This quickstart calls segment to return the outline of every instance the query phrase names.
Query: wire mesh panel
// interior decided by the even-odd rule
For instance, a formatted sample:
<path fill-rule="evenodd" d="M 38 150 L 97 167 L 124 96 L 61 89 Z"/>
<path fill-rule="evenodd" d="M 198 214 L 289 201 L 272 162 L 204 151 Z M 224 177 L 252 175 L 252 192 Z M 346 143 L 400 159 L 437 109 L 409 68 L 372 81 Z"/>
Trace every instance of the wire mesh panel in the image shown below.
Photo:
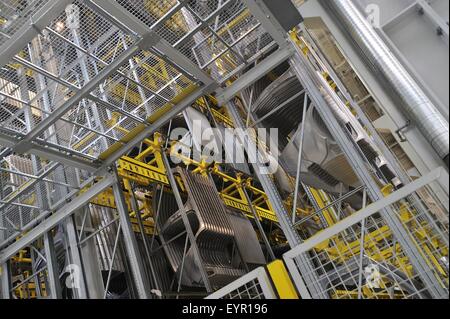
<path fill-rule="evenodd" d="M 173 1 L 132 1 L 119 0 L 118 3 L 125 9 L 150 28 L 157 32 L 161 37 L 201 68 L 209 73 L 213 79 L 222 82 L 232 77 L 239 70 L 274 45 L 273 39 L 261 28 L 260 24 L 240 0 L 217 0 L 204 2 L 194 1 L 183 2 Z"/>
<path fill-rule="evenodd" d="M 42 32 L 23 48 L 0 72 L 1 97 L 0 118 L 3 133 L 23 139 L 38 126 L 40 134 L 35 134 L 35 141 L 62 153 L 93 161 L 120 141 L 126 134 L 145 122 L 147 118 L 165 106 L 170 105 L 170 101 L 194 83 L 195 79 L 182 73 L 179 68 L 158 52 L 151 50 L 138 50 L 133 56 L 129 52 L 137 46 L 138 37 L 119 22 L 89 2 L 73 1 L 43 28 Z M 163 38 L 215 79 L 223 81 L 235 74 L 266 47 L 274 43 L 240 0 L 210 1 L 206 3 L 170 1 L 122 1 L 117 1 L 119 5 L 158 33 Z M 65 114 L 49 123 L 54 111 L 66 110 Z M 30 4 L 29 9 L 33 14 L 38 9 L 37 5 Z M 124 63 L 112 66 L 120 57 Z M 83 90 L 88 86 L 93 87 L 87 94 Z"/>
<path fill-rule="evenodd" d="M 277 298 L 272 286 L 270 279 L 265 271 L 264 267 L 260 267 L 237 280 L 207 297 L 206 299 L 275 299 Z"/>
<path fill-rule="evenodd" d="M 122 7 L 131 13 L 138 18 L 138 19 L 149 27 L 152 27 L 164 17 L 168 15 L 173 11 L 178 11 L 180 2 L 176 0 L 162 0 L 156 1 L 136 0 L 132 1 L 126 0 L 116 0 Z M 179 25 L 174 21 L 167 21 L 166 24 L 176 29 L 181 27 L 181 21 Z"/>
<path fill-rule="evenodd" d="M 18 50 L 16 54 L 0 71 L 0 129 L 2 136 L 17 140 L 26 139 L 32 132 L 37 132 L 31 140 L 32 144 L 48 148 L 64 157 L 75 158 L 93 162 L 113 145 L 123 143 L 124 137 L 147 121 L 149 117 L 167 105 L 173 106 L 171 101 L 180 93 L 194 84 L 195 79 L 182 73 L 179 68 L 151 49 L 143 50 L 137 48 L 138 37 L 88 1 L 69 1 L 67 8 L 61 5 L 52 7 L 56 17 L 40 23 L 41 31 L 33 40 Z M 43 217 L 87 176 L 84 172 L 50 162 L 39 157 L 23 156 L 33 170 L 12 167 L 10 162 L 2 161 L 1 184 L 5 186 L 1 195 L 0 212 L 2 219 L 1 229 L 7 241 Z M 31 19 L 49 1 L 0 1 L 0 46 Z M 176 2 L 123 1 L 124 7 L 142 13 L 141 20 L 153 26 L 165 13 L 170 15 Z M 12 150 L 2 149 L 2 156 L 10 154 Z M 55 117 L 54 112 L 60 112 L 62 116 Z M 37 165 L 30 165 L 35 160 Z"/>
<path fill-rule="evenodd" d="M 2 0 L 0 3 L 0 45 L 2 45 L 8 40 L 14 37 L 16 33 L 21 27 L 30 22 L 30 19 L 33 13 L 34 13 L 40 9 L 45 5 L 51 1 L 47 0 L 34 0 L 28 1 L 6 0 Z"/>
<path fill-rule="evenodd" d="M 196 10 L 189 6 L 182 12 L 188 24 L 193 31 L 188 35 L 174 45 L 184 54 L 199 65 L 203 69 L 209 73 L 214 79 L 220 82 L 230 78 L 233 72 L 244 65 L 247 65 L 249 61 L 264 50 L 268 46 L 274 44 L 269 35 L 260 27 L 260 23 L 255 19 L 241 1 L 230 1 L 224 2 L 220 5 L 218 0 L 217 5 L 218 9 L 204 18 L 206 9 L 195 5 Z"/>
<path fill-rule="evenodd" d="M 193 83 L 178 68 L 162 58 L 156 52 L 139 50 L 118 67 L 111 66 L 117 59 L 122 57 L 135 47 L 138 40 L 136 36 L 125 32 L 119 23 L 91 8 L 90 4 L 83 1 L 75 1 L 68 6 L 36 37 L 0 71 L 1 98 L 0 119 L 4 133 L 14 134 L 19 138 L 23 138 L 43 121 L 51 117 L 53 112 L 62 108 L 67 109 L 64 115 L 57 120 L 37 137 L 37 141 L 56 150 L 93 161 L 157 111 Z M 121 4 L 134 12 L 149 12 L 144 22 L 158 21 L 153 17 L 166 14 L 165 6 L 160 3 L 142 2 L 143 9 L 138 11 L 140 3 L 127 1 Z M 96 85 L 82 99 L 78 98 L 81 90 L 95 81 Z M 26 114 L 30 108 L 33 115 L 27 123 Z M 167 3 L 168 12 L 175 3 Z M 102 73 L 110 73 L 106 77 Z"/>
<path fill-rule="evenodd" d="M 17 80 L 14 75 L 5 70 L 0 70 L 0 123 L 2 128 L 21 133 L 26 133 L 27 129 L 27 124 L 25 116 L 25 109 L 26 103 L 21 98 L 20 92 L 18 89 L 17 82 L 11 82 L 5 79 L 11 79 Z"/>
<path fill-rule="evenodd" d="M 449 283 L 448 244 L 449 235 L 448 228 L 449 221 L 448 210 L 434 194 L 431 187 L 423 187 L 416 192 L 415 196 L 411 196 L 393 205 L 395 213 L 409 233 L 412 242 L 416 245 L 421 248 L 421 253 L 432 273 L 437 279 L 440 284 L 448 292 Z"/>
<path fill-rule="evenodd" d="M 436 218 L 432 226 L 429 218 L 419 215 L 415 206 L 419 204 L 410 198 L 424 200 L 418 194 L 428 193 L 428 203 L 432 202 L 430 186 L 433 182 L 424 177 L 407 192 L 391 194 L 384 205 L 375 203 L 344 219 L 339 223 L 311 238 L 285 255 L 285 260 L 297 286 L 304 298 L 358 298 L 362 299 L 427 298 L 433 297 L 432 291 L 437 288 L 442 289 L 448 294 L 448 207 L 440 206 L 438 201 L 433 201 L 433 205 L 427 205 L 429 214 L 435 216 L 440 213 L 440 222 Z M 408 232 L 411 239 L 427 262 L 426 273 L 420 273 L 412 266 L 411 261 L 379 213 L 384 207 L 391 207 Z M 318 291 L 306 286 L 302 278 L 308 276 L 310 272 L 319 275 Z M 425 276 L 434 276 L 438 287 L 430 287 L 421 279 Z M 303 255 L 311 260 L 314 268 L 306 268 L 298 257 Z"/>
<path fill-rule="evenodd" d="M 23 232 L 30 226 L 38 222 L 48 214 L 54 204 L 60 202 L 63 197 L 77 188 L 77 184 L 79 180 L 74 168 L 64 166 L 45 161 L 33 156 L 25 155 L 7 155 L 0 162 L 0 185 L 1 189 L 0 200 L 0 216 L 2 223 L 2 229 L 5 240 L 11 239 Z"/>

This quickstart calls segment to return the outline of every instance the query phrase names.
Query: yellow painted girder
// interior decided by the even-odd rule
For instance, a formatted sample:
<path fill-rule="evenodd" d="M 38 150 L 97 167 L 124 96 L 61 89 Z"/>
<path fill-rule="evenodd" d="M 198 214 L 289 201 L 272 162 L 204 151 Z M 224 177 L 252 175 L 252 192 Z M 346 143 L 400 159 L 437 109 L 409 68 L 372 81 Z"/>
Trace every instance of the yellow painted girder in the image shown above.
<path fill-rule="evenodd" d="M 266 266 L 268 271 L 274 284 L 275 288 L 280 299 L 299 299 L 299 297 L 295 287 L 291 279 L 288 271 L 282 260 L 277 260 Z"/>
<path fill-rule="evenodd" d="M 122 157 L 118 162 L 119 166 L 118 171 L 120 176 L 137 182 L 142 185 L 149 185 L 154 182 L 163 184 L 167 185 L 169 184 L 164 167 L 152 166 L 128 157 Z"/>
<path fill-rule="evenodd" d="M 147 120 L 148 123 L 152 124 L 160 118 L 177 104 L 183 100 L 188 96 L 197 90 L 197 85 L 191 85 L 188 87 L 175 98 L 160 108 L 150 116 Z M 114 153 L 119 150 L 122 146 L 130 141 L 140 133 L 145 130 L 146 126 L 143 124 L 138 124 L 134 129 L 129 132 L 117 142 L 99 156 L 99 160 L 104 160 Z"/>

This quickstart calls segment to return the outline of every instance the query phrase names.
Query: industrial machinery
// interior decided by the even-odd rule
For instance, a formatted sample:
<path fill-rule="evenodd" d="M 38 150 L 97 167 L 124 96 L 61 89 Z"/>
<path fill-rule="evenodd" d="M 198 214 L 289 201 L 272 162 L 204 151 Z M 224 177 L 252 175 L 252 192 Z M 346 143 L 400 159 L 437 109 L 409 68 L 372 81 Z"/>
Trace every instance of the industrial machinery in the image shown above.
<path fill-rule="evenodd" d="M 0 297 L 6 299 L 194 299 L 446 299 L 449 295 L 448 90 L 441 87 L 448 81 L 448 67 L 437 75 L 435 62 L 448 65 L 448 17 L 441 15 L 449 1 L 406 1 L 322 0 L 293 1 L 289 0 L 113 0 L 0 0 Z M 424 36 L 410 41 L 422 46 L 415 56 L 403 47 L 413 27 Z M 433 55 L 436 60 L 419 58 L 419 54 Z"/>

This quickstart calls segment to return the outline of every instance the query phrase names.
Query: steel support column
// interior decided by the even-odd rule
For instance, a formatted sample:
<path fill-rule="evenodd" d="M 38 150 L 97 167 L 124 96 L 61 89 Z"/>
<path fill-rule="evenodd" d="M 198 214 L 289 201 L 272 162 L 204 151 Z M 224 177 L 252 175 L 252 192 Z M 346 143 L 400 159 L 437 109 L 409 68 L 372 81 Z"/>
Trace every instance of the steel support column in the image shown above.
<path fill-rule="evenodd" d="M 78 245 L 83 263 L 83 269 L 85 274 L 86 288 L 88 295 L 90 299 L 99 299 L 103 297 L 104 289 L 104 285 L 101 272 L 96 244 L 94 240 L 84 240 L 80 241 L 81 233 L 78 236 Z M 92 224 L 89 205 L 74 215 L 77 225 L 83 224 L 83 219 L 81 218 L 86 212 L 86 216 L 84 219 L 84 230 L 92 229 Z"/>
<path fill-rule="evenodd" d="M 277 216 L 281 228 L 291 248 L 293 248 L 299 245 L 303 242 L 293 224 L 281 197 L 275 185 L 270 176 L 261 172 L 261 166 L 256 163 L 252 163 L 255 172 Z M 251 150 L 257 151 L 255 143 L 249 135 L 243 132 L 244 124 L 242 118 L 241 118 L 237 109 L 233 102 L 228 102 L 225 106 L 234 124 L 234 127 L 242 130 L 237 130 L 237 134 L 240 141 L 247 149 L 247 153 Z M 307 255 L 298 256 L 301 261 L 298 263 L 306 268 L 303 273 L 308 274 L 304 280 L 310 285 L 308 287 L 313 290 L 317 290 L 316 295 L 321 295 L 317 292 L 322 290 L 319 285 L 319 281 L 316 275 L 314 275 L 313 267 L 311 261 Z M 254 156 L 255 160 L 258 156 Z"/>
<path fill-rule="evenodd" d="M 79 241 L 75 220 L 73 215 L 67 218 L 65 223 L 66 237 L 68 244 L 70 260 L 71 264 L 65 271 L 70 272 L 69 276 L 73 283 L 72 289 L 76 295 L 77 299 L 85 299 L 89 298 L 86 281 L 82 258 L 81 253 L 78 246 Z"/>
<path fill-rule="evenodd" d="M 309 93 L 311 99 L 323 120 L 343 152 L 362 184 L 367 187 L 368 194 L 373 202 L 383 199 L 383 195 L 373 178 L 364 159 L 349 135 L 339 123 L 319 90 L 320 84 L 317 78 L 317 74 L 308 63 L 299 48 L 293 43 L 298 51 L 290 61 L 292 67 L 302 85 Z M 445 290 L 440 284 L 425 260 L 418 247 L 413 243 L 407 230 L 389 206 L 380 212 L 383 218 L 401 245 L 405 253 L 409 258 L 412 265 L 426 285 L 432 295 L 437 298 L 447 298 L 448 296 Z"/>
<path fill-rule="evenodd" d="M 142 260 L 137 242 L 131 223 L 128 209 L 125 200 L 121 184 L 117 181 L 113 186 L 113 191 L 117 209 L 120 220 L 126 251 L 127 249 L 127 256 L 129 260 L 133 277 L 139 298 L 142 299 L 151 299 L 151 295 L 148 278 L 147 277 L 144 269 Z"/>
<path fill-rule="evenodd" d="M 253 216 L 261 237 L 263 240 L 267 250 L 268 254 L 270 255 L 271 261 L 275 261 L 276 257 L 271 246 L 270 245 L 269 241 L 265 233 L 259 218 L 260 218 L 251 200 L 245 187 L 242 187 L 242 189 L 249 207 L 251 212 Z"/>
<path fill-rule="evenodd" d="M 299 192 L 299 189 L 301 181 L 300 180 L 301 168 L 303 153 L 304 134 L 306 122 L 306 117 L 308 105 L 308 101 L 309 97 L 305 92 L 304 100 L 302 120 L 302 126 L 301 130 L 299 150 L 298 155 L 296 175 L 295 184 L 294 197 L 292 217 L 292 222 L 295 226 L 297 214 L 297 208 Z"/>
<path fill-rule="evenodd" d="M 47 232 L 44 236 L 44 247 L 46 260 L 47 262 L 48 280 L 50 291 L 50 297 L 53 299 L 60 299 L 62 298 L 60 282 L 59 276 L 59 272 L 56 255 L 54 249 L 54 243 L 53 238 L 51 232 Z"/>
<path fill-rule="evenodd" d="M 136 198 L 135 191 L 133 186 L 130 181 L 124 179 L 125 187 L 130 192 L 131 198 L 131 205 L 132 209 L 135 213 L 143 243 L 146 256 L 149 266 L 149 272 L 151 276 L 152 282 L 154 286 L 157 290 L 161 291 L 161 288 L 159 287 L 157 275 L 155 269 L 152 258 L 151 251 L 149 245 L 142 218 L 141 213 L 138 202 Z"/>
<path fill-rule="evenodd" d="M 10 293 L 11 285 L 10 268 L 9 261 L 6 261 L 0 264 L 1 268 L 1 275 L 0 279 L 1 289 L 1 293 L 2 299 L 10 299 L 11 297 L 11 291 Z"/>

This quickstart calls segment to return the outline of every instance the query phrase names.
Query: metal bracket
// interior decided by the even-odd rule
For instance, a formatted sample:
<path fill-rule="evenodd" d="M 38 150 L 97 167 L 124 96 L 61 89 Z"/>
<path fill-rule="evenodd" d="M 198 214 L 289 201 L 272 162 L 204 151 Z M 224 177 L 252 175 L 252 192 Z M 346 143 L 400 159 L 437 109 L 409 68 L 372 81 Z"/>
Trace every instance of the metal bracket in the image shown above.
<path fill-rule="evenodd" d="M 153 47 L 161 41 L 161 37 L 154 31 L 149 31 L 143 35 L 141 40 L 139 43 L 139 48 L 146 51 L 150 50 Z"/>
<path fill-rule="evenodd" d="M 401 133 L 407 129 L 411 124 L 411 120 L 407 120 L 405 125 L 396 130 L 395 132 L 399 138 L 400 140 L 400 142 L 407 142 L 407 138 L 403 135 Z"/>

